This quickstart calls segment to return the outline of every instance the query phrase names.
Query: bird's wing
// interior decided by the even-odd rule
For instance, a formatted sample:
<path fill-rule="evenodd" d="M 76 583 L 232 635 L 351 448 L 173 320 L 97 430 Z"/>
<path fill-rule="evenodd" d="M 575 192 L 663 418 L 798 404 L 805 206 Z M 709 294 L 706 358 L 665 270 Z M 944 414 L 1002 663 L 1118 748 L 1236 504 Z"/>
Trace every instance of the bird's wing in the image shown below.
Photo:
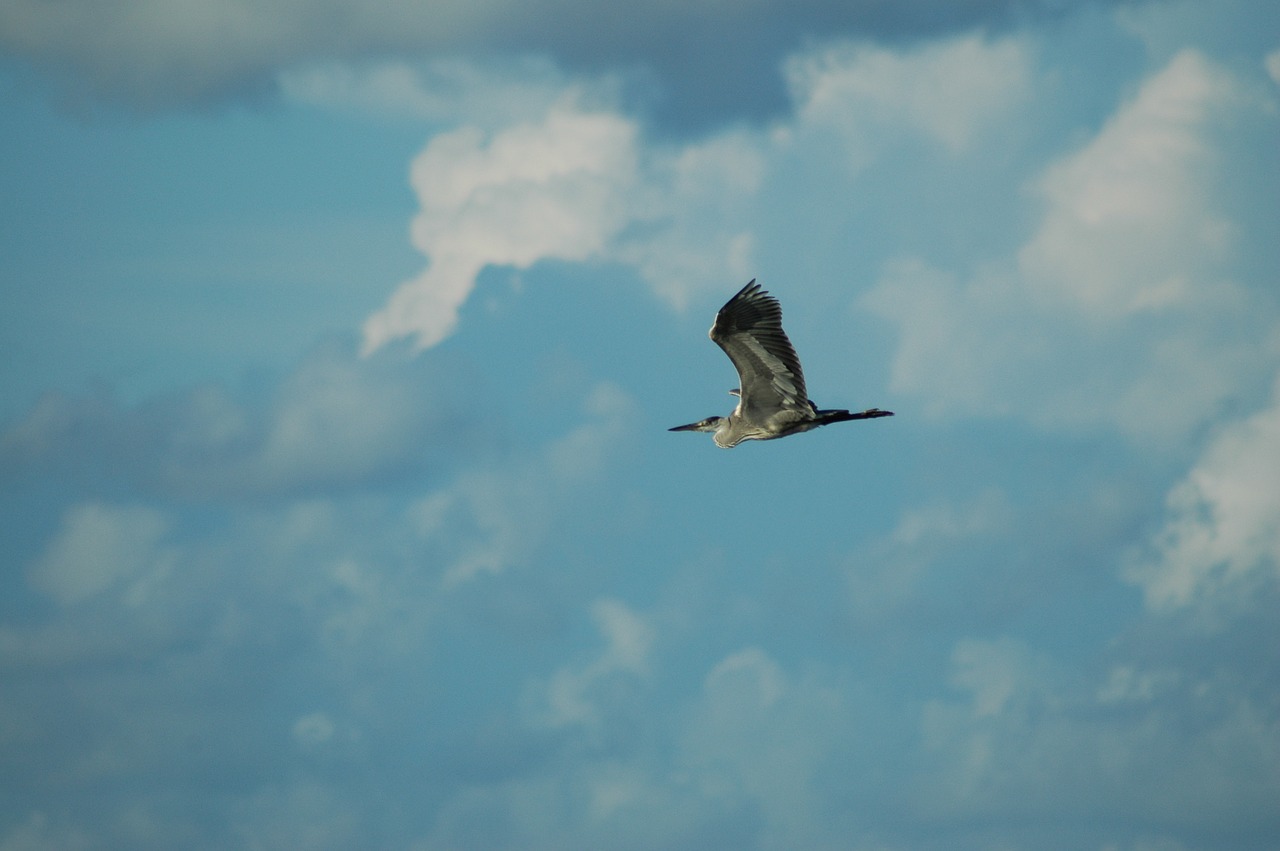
<path fill-rule="evenodd" d="M 721 308 L 709 333 L 710 338 L 723 349 L 735 366 L 740 378 L 740 411 L 759 419 L 783 410 L 809 412 L 811 408 L 800 363 L 793 347 L 782 327 L 780 303 L 752 280 Z"/>

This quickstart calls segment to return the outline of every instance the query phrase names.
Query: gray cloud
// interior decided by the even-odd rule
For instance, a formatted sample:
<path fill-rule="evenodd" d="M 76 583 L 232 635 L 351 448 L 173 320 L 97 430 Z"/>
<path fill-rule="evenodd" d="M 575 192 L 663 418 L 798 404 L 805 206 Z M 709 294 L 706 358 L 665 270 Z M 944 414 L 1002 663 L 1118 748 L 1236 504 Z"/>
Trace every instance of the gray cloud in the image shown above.
<path fill-rule="evenodd" d="M 968 0 L 959 3 L 930 0 L 835 2 L 824 0 L 629 4 L 625 9 L 588 0 L 558 0 L 533 4 L 499 0 L 328 2 L 281 0 L 249 4 L 131 0 L 106 6 L 86 0 L 50 4 L 34 0 L 0 1 L 0 47 L 64 78 L 81 95 L 106 95 L 146 109 L 204 103 L 271 88 L 280 70 L 317 62 L 507 53 L 548 54 L 573 72 L 636 71 L 653 83 L 657 112 L 684 126 L 701 126 L 731 118 L 762 118 L 786 107 L 786 92 L 777 68 L 782 57 L 813 37 L 847 36 L 902 40 L 969 28 L 998 28 L 1081 4 L 1068 0 Z"/>
<path fill-rule="evenodd" d="M 0 469 L 44 475 L 62 470 L 102 493 L 133 487 L 145 494 L 216 500 L 369 486 L 424 473 L 431 465 L 455 454 L 476 430 L 452 427 L 465 405 L 459 370 L 447 369 L 439 359 L 406 359 L 395 355 L 361 360 L 344 343 L 334 342 L 318 347 L 258 400 L 216 385 L 195 387 L 126 408 L 109 396 L 85 397 L 49 394 L 0 437 Z"/>

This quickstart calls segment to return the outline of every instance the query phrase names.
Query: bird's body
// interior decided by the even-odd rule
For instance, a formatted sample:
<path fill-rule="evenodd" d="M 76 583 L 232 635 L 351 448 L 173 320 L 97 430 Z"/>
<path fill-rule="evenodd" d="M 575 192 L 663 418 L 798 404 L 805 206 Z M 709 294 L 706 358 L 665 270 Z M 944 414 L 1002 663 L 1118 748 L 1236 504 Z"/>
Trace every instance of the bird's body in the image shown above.
<path fill-rule="evenodd" d="M 821 410 L 808 398 L 802 369 L 795 351 L 781 325 L 780 303 L 752 280 L 721 308 L 709 333 L 710 338 L 726 352 L 739 374 L 740 388 L 729 392 L 740 400 L 728 417 L 713 417 L 669 430 L 711 432 L 718 447 L 731 448 L 744 440 L 770 440 L 795 434 L 836 422 L 892 416 L 892 412 L 874 408 L 855 413 L 844 410 Z"/>

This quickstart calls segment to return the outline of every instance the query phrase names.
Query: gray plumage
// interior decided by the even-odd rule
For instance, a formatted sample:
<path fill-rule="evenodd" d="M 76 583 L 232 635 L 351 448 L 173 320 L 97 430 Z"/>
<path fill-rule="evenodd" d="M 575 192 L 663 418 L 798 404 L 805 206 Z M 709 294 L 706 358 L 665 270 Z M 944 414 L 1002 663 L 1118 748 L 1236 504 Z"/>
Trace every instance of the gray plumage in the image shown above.
<path fill-rule="evenodd" d="M 830 423 L 893 416 L 892 412 L 872 408 L 855 414 L 845 410 L 819 410 L 808 397 L 802 369 L 794 348 L 783 329 L 780 303 L 752 280 L 721 308 L 709 333 L 710 338 L 728 355 L 739 375 L 739 389 L 729 391 L 740 400 L 728 417 L 713 416 L 698 422 L 673 428 L 669 431 L 712 432 L 717 446 L 730 448 L 745 440 L 769 440 L 807 431 Z"/>

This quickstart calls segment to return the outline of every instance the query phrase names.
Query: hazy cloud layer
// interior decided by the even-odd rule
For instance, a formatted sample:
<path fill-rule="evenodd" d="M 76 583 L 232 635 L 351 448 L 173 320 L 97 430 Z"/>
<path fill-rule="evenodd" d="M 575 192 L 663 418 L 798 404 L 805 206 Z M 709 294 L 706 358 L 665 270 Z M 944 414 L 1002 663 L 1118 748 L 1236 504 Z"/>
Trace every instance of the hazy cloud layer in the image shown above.
<path fill-rule="evenodd" d="M 387 359 L 354 359 L 341 342 L 320 345 L 269 391 L 267 399 L 246 398 L 218 385 L 200 386 L 129 408 L 108 397 L 50 394 L 0 437 L 0 463 L 11 471 L 54 468 L 75 472 L 91 488 L 109 490 L 125 483 L 148 494 L 212 501 L 360 486 L 425 472 L 453 451 L 466 448 L 468 435 L 452 428 L 462 409 L 464 373 L 448 372 L 432 364 Z"/>
<path fill-rule="evenodd" d="M 305 66 L 340 61 L 516 54 L 547 55 L 571 71 L 643 70 L 656 79 L 658 108 L 684 126 L 771 115 L 785 108 L 785 91 L 777 71 L 779 61 L 809 38 L 840 35 L 907 40 L 973 27 L 1002 27 L 1024 20 L 1063 14 L 1065 4 L 978 0 L 961 4 L 924 0 L 890 4 L 820 0 L 786 3 L 755 0 L 747 4 L 649 2 L 614 10 L 583 0 L 558 0 L 530 5 L 507 0 L 411 2 L 404 0 L 327 3 L 285 0 L 248 4 L 171 3 L 136 0 L 106 8 L 87 0 L 51 5 L 35 0 L 5 0 L 0 6 L 0 46 L 72 80 L 75 90 L 110 95 L 148 107 L 201 103 L 272 87 L 278 73 Z"/>
<path fill-rule="evenodd" d="M 823 40 L 792 45 L 780 4 L 669 9 L 690 38 L 712 23 L 767 32 L 779 99 L 767 123 L 709 124 L 697 138 L 655 132 L 625 72 L 580 74 L 571 63 L 521 57 L 346 61 L 342 57 L 420 48 L 429 36 L 405 6 L 124 7 L 91 38 L 70 26 L 91 6 L 64 5 L 63 30 L 46 26 L 54 6 L 6 3 L 50 63 L 91 52 L 111 87 L 185 45 L 169 94 L 279 77 L 286 95 L 281 157 L 230 181 L 227 194 L 306 155 L 322 130 L 343 136 L 378 110 L 422 120 L 428 136 L 402 142 L 414 198 L 396 196 L 392 224 L 413 215 L 405 284 L 362 282 L 346 331 L 236 380 L 202 380 L 240 368 L 202 362 L 189 380 L 143 393 L 55 389 L 0 427 L 0 499 L 10 520 L 0 555 L 0 848 L 989 849 L 1272 849 L 1280 797 L 1280 538 L 1280 302 L 1276 298 L 1277 44 L 1258 46 L 1272 7 L 1159 3 L 1118 16 L 1106 8 L 1064 9 L 1060 26 L 922 36 L 1005 8 L 897 4 L 875 32 L 916 33 L 913 43 L 840 37 L 844 12 L 794 6 L 797 22 L 828 22 Z M 729 451 L 665 428 L 731 406 L 732 369 L 704 334 L 715 308 L 751 275 L 776 292 L 822 404 L 883 404 L 898 416 Z M 122 326 L 95 310 L 119 280 L 83 236 L 151 202 L 84 182 L 48 199 L 53 265 L 36 264 L 7 290 L 52 353 L 82 327 L 129 328 L 163 358 L 174 344 L 162 305 Z M 486 5 L 437 8 L 435 37 L 495 45 L 531 12 Z M 584 31 L 527 34 L 603 52 L 620 26 L 577 4 L 551 5 L 542 28 L 574 20 Z M 42 114 L 11 131 L 30 148 L 99 141 Z M 272 328 L 297 314 L 264 295 L 224 309 Z M 223 32 L 223 71 L 201 77 L 199 43 Z M 634 13 L 635 55 L 656 43 L 648 6 Z M 712 39 L 700 60 L 750 83 Z M 353 240 L 344 249 L 372 264 L 382 252 Z M 272 257 L 283 269 L 300 260 L 291 242 Z M 210 182 L 193 157 L 155 146 Z M 307 160 L 307 180 L 341 178 Z M 211 117 L 196 132 L 238 134 Z M 208 329 L 238 345 L 233 322 Z"/>
<path fill-rule="evenodd" d="M 32 586 L 63 604 L 75 603 L 93 596 L 120 582 L 133 578 L 137 572 L 153 573 L 170 567 L 174 556 L 165 554 L 156 547 L 167 525 L 161 512 L 138 506 L 118 506 L 88 503 L 74 507 L 69 511 L 58 534 L 29 572 L 29 580 Z"/>

